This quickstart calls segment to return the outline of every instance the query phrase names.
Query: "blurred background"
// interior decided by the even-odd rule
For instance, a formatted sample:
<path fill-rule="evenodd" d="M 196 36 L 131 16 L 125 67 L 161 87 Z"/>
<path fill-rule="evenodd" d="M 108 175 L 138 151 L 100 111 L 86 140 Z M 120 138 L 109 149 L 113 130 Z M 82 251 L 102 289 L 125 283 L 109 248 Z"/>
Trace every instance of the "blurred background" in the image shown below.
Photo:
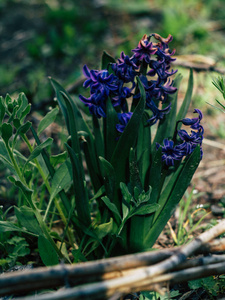
<path fill-rule="evenodd" d="M 36 109 L 44 109 L 46 103 L 51 102 L 53 92 L 48 80 L 48 76 L 55 78 L 66 88 L 72 89 L 74 93 L 79 93 L 83 65 L 87 64 L 89 68 L 99 69 L 102 51 L 105 50 L 115 57 L 119 57 L 121 50 L 130 55 L 131 49 L 135 48 L 143 35 L 155 32 L 166 38 L 169 33 L 173 35 L 174 39 L 170 45 L 171 49 L 176 48 L 176 54 L 186 61 L 193 61 L 201 59 L 196 55 L 204 55 L 204 63 L 223 67 L 225 63 L 225 17 L 224 0 L 117 0 L 0 0 L 0 93 L 3 97 L 6 93 L 17 94 L 23 90 Z M 197 84 L 200 89 L 196 100 L 201 102 L 201 94 L 205 101 L 212 100 L 211 92 L 205 92 L 205 87 L 211 84 L 211 72 L 209 78 L 205 75 L 198 75 Z M 189 76 L 186 68 L 183 76 Z"/>

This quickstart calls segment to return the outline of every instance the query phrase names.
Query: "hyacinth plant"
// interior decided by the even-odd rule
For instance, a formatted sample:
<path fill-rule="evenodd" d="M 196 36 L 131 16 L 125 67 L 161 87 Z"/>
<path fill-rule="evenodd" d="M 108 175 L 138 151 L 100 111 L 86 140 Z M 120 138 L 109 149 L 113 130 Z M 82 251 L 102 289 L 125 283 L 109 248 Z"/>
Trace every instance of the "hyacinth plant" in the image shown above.
<path fill-rule="evenodd" d="M 104 51 L 101 70 L 91 70 L 85 65 L 82 70 L 86 78 L 84 85 L 86 91 L 75 100 L 54 80 L 50 78 L 53 87 L 68 130 L 68 138 L 65 144 L 65 151 L 49 158 L 49 154 L 46 150 L 54 141 L 49 138 L 41 143 L 40 138 L 43 131 L 54 120 L 58 111 L 57 107 L 48 113 L 40 123 L 36 132 L 31 123 L 25 120 L 30 108 L 24 93 L 14 100 L 8 95 L 0 101 L 1 115 L 1 160 L 13 172 L 9 179 L 22 191 L 24 198 L 24 206 L 14 208 L 19 223 L 15 225 L 5 220 L 0 221 L 0 232 L 9 231 L 26 231 L 37 238 L 39 250 L 42 260 L 47 264 L 57 261 L 58 257 L 70 261 L 68 253 L 70 248 L 75 261 L 98 258 L 146 250 L 152 248 L 186 190 L 203 155 L 201 148 L 204 130 L 201 124 L 202 114 L 199 109 L 194 109 L 194 118 L 186 118 L 192 95 L 193 75 L 191 70 L 186 95 L 177 113 L 177 92 L 182 76 L 174 74 L 178 71 L 170 69 L 175 51 L 170 51 L 169 44 L 172 40 L 171 34 L 166 39 L 157 34 L 143 35 L 138 45 L 129 57 L 123 51 L 117 61 Z M 41 175 L 49 196 L 47 201 L 39 201 L 37 193 L 33 189 L 34 175 L 30 174 L 32 168 Z M 58 211 L 59 217 L 65 225 L 63 236 L 56 235 L 48 221 L 52 206 Z M 17 151 L 15 145 L 20 136 L 27 145 L 31 155 L 27 158 Z M 36 143 L 31 145 L 26 135 L 31 130 Z M 46 249 L 50 249 L 51 257 L 46 257 Z"/>

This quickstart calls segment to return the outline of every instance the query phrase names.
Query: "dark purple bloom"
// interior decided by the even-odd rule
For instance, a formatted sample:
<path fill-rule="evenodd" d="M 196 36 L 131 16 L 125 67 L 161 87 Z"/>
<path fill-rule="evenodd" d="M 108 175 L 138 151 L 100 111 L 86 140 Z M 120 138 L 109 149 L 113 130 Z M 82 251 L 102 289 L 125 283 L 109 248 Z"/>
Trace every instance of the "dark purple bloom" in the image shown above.
<path fill-rule="evenodd" d="M 95 115 L 99 118 L 104 117 L 106 116 L 105 112 L 106 102 L 105 104 L 106 99 L 102 99 L 104 101 L 101 101 L 101 98 L 95 97 L 96 96 L 95 94 L 91 96 L 88 98 L 83 97 L 85 96 L 79 95 L 80 100 L 89 108 L 90 113 Z"/>
<path fill-rule="evenodd" d="M 185 125 L 190 126 L 190 128 L 197 130 L 202 132 L 203 135 L 204 131 L 203 128 L 200 124 L 201 119 L 202 121 L 203 116 L 202 112 L 198 109 L 194 109 L 194 113 L 198 113 L 200 115 L 196 118 L 191 118 L 193 119 L 187 118 L 185 118 L 180 121 Z"/>
<path fill-rule="evenodd" d="M 187 142 L 185 143 L 189 144 L 189 145 L 187 149 L 191 150 L 186 154 L 190 154 L 193 151 L 196 146 L 196 145 L 200 144 L 201 146 L 203 138 L 203 137 L 199 132 L 191 131 L 191 134 L 189 134 L 185 131 L 187 130 L 178 130 L 178 134 L 182 141 Z"/>
<path fill-rule="evenodd" d="M 118 61 L 120 63 L 115 63 L 111 65 L 114 72 L 116 76 L 118 76 L 119 79 L 123 80 L 123 82 L 133 82 L 135 77 L 137 74 L 136 70 L 139 68 L 135 63 L 133 57 L 130 58 L 130 57 L 124 54 L 124 52 L 121 52 L 120 60 L 119 58 Z"/>
<path fill-rule="evenodd" d="M 83 72 L 87 79 L 84 83 L 84 88 L 90 87 L 91 93 L 90 91 L 90 96 L 91 97 L 87 98 L 81 95 L 79 97 L 81 101 L 85 103 L 85 105 L 89 107 L 89 110 L 91 114 L 95 114 L 98 118 L 103 117 L 105 117 L 105 113 L 106 101 L 107 98 L 118 89 L 117 82 L 117 78 L 112 74 L 108 74 L 110 73 L 106 70 L 100 70 L 102 71 L 94 70 L 89 70 L 86 64 L 83 68 Z"/>
<path fill-rule="evenodd" d="M 186 153 L 185 149 L 183 149 L 183 145 L 182 144 L 180 145 L 174 146 L 174 142 L 172 140 L 164 139 L 163 144 L 164 142 L 164 146 L 161 146 L 161 145 L 157 143 L 156 145 L 157 149 L 160 147 L 162 147 L 162 161 L 166 161 L 165 162 L 167 166 L 172 166 L 174 165 L 174 161 L 181 161 L 183 157 Z"/>
<path fill-rule="evenodd" d="M 111 100 L 112 98 L 112 103 L 114 107 L 119 106 L 121 107 L 122 111 L 126 111 L 127 109 L 127 98 L 131 97 L 132 95 L 132 91 L 135 85 L 134 81 L 132 85 L 130 88 L 124 85 L 122 80 L 118 80 L 118 87 L 117 91 L 115 91 L 112 95 Z"/>
<path fill-rule="evenodd" d="M 149 103 L 146 103 L 147 107 L 150 108 L 153 113 L 153 115 L 148 121 L 149 124 L 151 125 L 155 124 L 158 120 L 162 120 L 164 117 L 166 113 L 167 115 L 170 111 L 171 107 L 171 103 L 165 108 L 160 110 L 155 104 L 153 100 Z"/>
<path fill-rule="evenodd" d="M 156 98 L 162 101 L 163 104 L 167 99 L 168 95 L 174 94 L 177 90 L 177 88 L 175 87 L 173 87 L 173 81 L 168 80 L 165 84 L 156 82 L 155 92 L 157 91 L 158 93 Z"/>
<path fill-rule="evenodd" d="M 169 71 L 170 67 L 170 65 L 165 62 L 165 59 L 161 59 L 163 60 L 151 60 L 150 64 L 151 70 L 146 74 L 150 76 L 155 76 L 157 74 L 160 79 L 164 81 L 166 81 L 168 77 L 173 75 L 179 70 L 173 70 Z"/>
<path fill-rule="evenodd" d="M 185 118 L 179 122 L 182 122 L 185 126 L 190 126 L 191 129 L 193 129 L 189 135 L 186 131 L 187 130 L 178 130 L 178 132 L 177 132 L 180 138 L 183 142 L 184 143 L 186 148 L 187 154 L 189 154 L 193 152 L 197 145 L 200 145 L 201 153 L 201 159 L 203 155 L 202 146 L 201 148 L 203 137 L 204 129 L 202 125 L 200 125 L 200 121 L 201 121 L 203 116 L 202 112 L 198 109 L 195 109 L 194 112 L 199 114 L 198 118 L 194 118 L 190 119 L 191 118 Z"/>
<path fill-rule="evenodd" d="M 131 51 L 135 53 L 134 56 L 137 60 L 142 61 L 144 60 L 148 65 L 150 63 L 151 55 L 153 55 L 156 53 L 157 49 L 158 48 L 154 47 L 153 43 L 149 41 L 149 39 L 146 34 L 145 34 L 138 44 L 137 48 L 136 48 Z"/>
<path fill-rule="evenodd" d="M 190 154 L 193 152 L 197 145 L 200 145 L 201 153 L 201 158 L 202 160 L 203 153 L 201 145 L 202 145 L 203 136 L 202 133 L 197 132 L 193 131 L 191 131 L 191 134 L 189 134 L 184 130 L 179 130 L 178 133 L 179 136 L 183 142 L 184 145 L 186 149 L 186 155 Z"/>
<path fill-rule="evenodd" d="M 123 132 L 127 124 L 132 116 L 133 113 L 131 112 L 127 112 L 129 113 L 118 113 L 118 117 L 120 124 L 117 124 L 116 127 L 117 131 L 121 133 Z"/>

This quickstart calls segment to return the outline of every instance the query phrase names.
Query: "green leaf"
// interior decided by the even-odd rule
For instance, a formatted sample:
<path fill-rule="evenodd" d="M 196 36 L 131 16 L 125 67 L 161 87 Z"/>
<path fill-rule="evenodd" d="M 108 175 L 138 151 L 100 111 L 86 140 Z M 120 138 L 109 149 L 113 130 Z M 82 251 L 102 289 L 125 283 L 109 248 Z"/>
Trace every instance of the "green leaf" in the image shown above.
<path fill-rule="evenodd" d="M 5 232 L 14 232 L 16 231 L 29 234 L 34 235 L 34 234 L 27 231 L 23 229 L 8 221 L 0 221 L 0 233 Z"/>
<path fill-rule="evenodd" d="M 32 152 L 28 158 L 26 164 L 24 166 L 24 171 L 28 163 L 34 159 L 41 154 L 42 150 L 47 147 L 51 145 L 53 141 L 53 139 L 52 138 L 48 138 L 47 140 L 36 147 Z"/>
<path fill-rule="evenodd" d="M 147 188 L 148 180 L 148 175 L 151 162 L 151 126 L 147 126 L 147 121 L 150 117 L 148 113 L 144 112 L 142 120 L 140 126 L 138 134 L 137 147 L 137 159 L 140 172 L 140 177 L 142 185 L 142 186 Z"/>
<path fill-rule="evenodd" d="M 193 176 L 199 164 L 200 160 L 200 148 L 201 147 L 197 146 L 191 155 L 185 159 L 184 163 L 177 169 L 176 174 L 172 178 L 171 183 L 169 183 L 161 196 L 158 202 L 161 208 L 156 212 L 153 225 L 145 239 L 146 245 L 148 247 L 152 247 L 159 235 L 160 234 L 170 218 L 177 205 L 180 201 L 187 188 L 188 187 Z M 164 199 L 161 202 L 161 197 Z M 165 193 L 166 197 L 162 195 Z"/>
<path fill-rule="evenodd" d="M 23 117 L 24 113 L 25 110 L 26 112 L 26 108 L 28 112 L 28 108 L 27 107 L 29 106 L 27 98 L 25 94 L 24 93 L 20 93 L 18 99 L 19 108 L 17 112 L 17 116 L 20 120 Z"/>
<path fill-rule="evenodd" d="M 113 166 L 105 159 L 103 157 L 99 157 L 100 161 L 100 164 L 102 169 L 102 173 L 104 177 L 104 183 L 106 194 L 111 201 L 113 201 L 115 193 L 116 180 L 115 173 Z"/>
<path fill-rule="evenodd" d="M 22 111 L 20 119 L 21 121 L 21 123 L 23 123 L 25 118 L 27 115 L 27 113 L 28 115 L 31 109 L 31 104 L 30 104 Z"/>
<path fill-rule="evenodd" d="M 21 225 L 21 226 L 26 228 L 29 231 L 38 235 L 42 234 L 42 231 L 39 224 L 38 223 L 33 211 L 30 207 L 24 206 L 19 207 L 21 208 L 16 207 L 14 208 L 17 219 Z"/>
<path fill-rule="evenodd" d="M 26 123 L 21 126 L 20 125 L 17 129 L 17 131 L 13 139 L 13 148 L 16 142 L 17 137 L 19 134 L 24 135 L 30 128 L 32 124 L 31 122 L 27 121 Z M 18 119 L 14 119 L 14 122 L 15 121 Z M 14 125 L 16 128 L 15 123 L 15 122 L 14 123 Z M 18 123 L 17 125 L 19 125 Z"/>
<path fill-rule="evenodd" d="M 50 266 L 59 264 L 59 261 L 58 256 L 55 250 L 49 241 L 42 235 L 41 234 L 38 238 L 38 245 L 39 253 L 43 263 L 47 266 Z"/>
<path fill-rule="evenodd" d="M 152 189 L 150 185 L 149 188 L 147 192 L 144 191 L 144 190 L 138 195 L 137 200 L 138 198 L 137 203 L 140 204 L 141 204 L 145 202 L 149 202 L 149 201 L 151 197 Z"/>
<path fill-rule="evenodd" d="M 134 191 L 134 189 L 138 190 L 138 194 L 139 192 L 140 194 L 143 189 L 142 184 L 140 178 L 139 170 L 138 166 L 135 152 L 133 148 L 130 149 L 129 162 L 129 168 L 130 180 L 131 190 Z"/>
<path fill-rule="evenodd" d="M 127 203 L 131 203 L 129 202 L 134 201 L 133 197 L 125 183 L 121 182 L 120 185 L 121 191 L 124 199 Z"/>
<path fill-rule="evenodd" d="M 118 133 L 116 129 L 116 124 L 120 123 L 119 122 L 117 114 L 113 106 L 110 98 L 108 98 L 106 102 L 106 119 L 105 117 L 103 121 L 104 125 L 104 129 L 105 153 L 105 157 L 109 162 L 111 158 L 117 144 L 117 142 L 116 138 L 118 137 Z"/>
<path fill-rule="evenodd" d="M 56 155 L 51 155 L 50 160 L 51 165 L 54 167 L 58 165 L 59 164 L 64 163 L 66 159 L 68 156 L 68 155 L 67 151 L 65 151 L 61 153 Z"/>
<path fill-rule="evenodd" d="M 102 60 L 101 69 L 107 69 L 109 64 L 112 63 L 116 63 L 116 60 L 105 51 L 103 51 Z"/>
<path fill-rule="evenodd" d="M 8 154 L 5 143 L 1 140 L 0 141 L 0 160 L 4 165 L 6 167 L 15 175 L 17 174 L 15 170 L 13 165 L 11 164 L 9 155 Z"/>
<path fill-rule="evenodd" d="M 198 289 L 202 287 L 202 279 L 194 279 L 196 280 L 192 280 L 188 282 L 188 285 L 190 289 L 194 290 Z"/>
<path fill-rule="evenodd" d="M 105 192 L 105 186 L 104 185 L 95 193 L 94 197 L 93 197 L 89 200 L 92 201 L 102 196 Z"/>
<path fill-rule="evenodd" d="M 62 95 L 64 99 L 68 113 L 70 130 L 69 130 L 71 137 L 71 142 L 73 151 L 78 155 L 81 160 L 80 145 L 79 140 L 77 127 L 76 120 L 76 107 L 74 102 L 72 102 L 70 98 L 63 92 L 61 92 Z"/>
<path fill-rule="evenodd" d="M 170 103 L 171 101 L 172 107 L 169 113 L 161 120 L 160 121 L 158 126 L 156 135 L 154 139 L 153 146 L 157 142 L 161 144 L 165 138 L 172 138 L 175 130 L 176 122 L 177 104 L 178 90 L 173 94 L 168 96 L 168 102 L 164 105 L 167 106 L 169 101 Z M 178 74 L 174 80 L 174 82 L 173 86 L 179 89 L 180 84 L 182 79 L 182 75 Z M 191 95 L 188 94 L 188 95 L 185 100 L 187 105 L 189 106 L 190 102 L 187 102 L 191 99 Z M 153 148 L 153 153 L 155 152 L 154 149 Z"/>
<path fill-rule="evenodd" d="M 176 121 L 182 120 L 186 115 L 188 111 L 188 107 L 189 108 L 192 96 L 193 88 L 193 73 L 192 69 L 190 69 L 190 73 L 189 77 L 188 86 L 185 96 L 184 100 L 183 101 L 177 116 Z M 181 122 L 180 122 L 177 127 L 177 130 L 179 130 L 182 125 Z"/>
<path fill-rule="evenodd" d="M 70 162 L 69 161 L 65 161 L 56 171 L 52 179 L 51 193 L 49 201 L 50 203 L 58 193 L 66 187 L 70 185 L 71 185 L 73 179 L 72 176 L 72 167 Z"/>
<path fill-rule="evenodd" d="M 114 203 L 113 204 L 107 196 L 105 196 L 101 198 L 102 200 L 111 212 L 113 212 L 113 214 L 117 216 L 121 219 L 121 217 L 117 208 Z"/>
<path fill-rule="evenodd" d="M 0 98 L 0 124 L 1 124 L 4 118 L 5 114 L 5 112 L 4 99 L 1 95 Z"/>
<path fill-rule="evenodd" d="M 97 153 L 96 153 L 94 145 L 93 146 L 92 141 L 88 134 L 85 132 L 79 132 L 79 134 L 81 134 L 80 138 L 82 146 L 83 151 L 84 151 L 86 163 L 93 187 L 95 192 L 101 187 L 102 183 L 101 173 L 100 171 L 99 164 L 97 160 Z"/>
<path fill-rule="evenodd" d="M 83 118 L 79 110 L 76 105 L 76 104 L 70 96 L 66 91 L 58 82 L 51 78 L 50 79 L 51 83 L 56 93 L 56 97 L 65 119 L 67 127 L 69 134 L 71 134 L 70 129 L 70 124 L 69 113 L 65 102 L 65 98 L 68 99 L 73 108 L 74 117 L 76 121 L 77 129 L 77 131 L 84 131 L 89 133 L 90 137 L 94 138 L 93 137 L 92 134 L 89 128 Z"/>
<path fill-rule="evenodd" d="M 102 135 L 101 129 L 100 122 L 96 116 L 94 115 L 92 115 L 93 127 L 94 139 L 95 145 L 97 156 L 97 157 L 101 156 L 102 158 L 104 155 L 104 145 Z"/>
<path fill-rule="evenodd" d="M 46 114 L 46 115 L 40 122 L 38 126 L 37 134 L 39 135 L 52 123 L 53 123 L 59 111 L 57 107 L 56 107 Z"/>
<path fill-rule="evenodd" d="M 158 210 L 160 206 L 158 206 L 160 205 L 156 203 L 154 204 L 147 204 L 140 206 L 133 212 L 132 213 L 130 217 L 131 217 L 135 215 L 147 215 L 152 213 Z"/>
<path fill-rule="evenodd" d="M 25 240 L 24 243 L 20 243 L 16 245 L 15 244 L 15 248 L 13 250 L 12 256 L 15 257 L 15 256 L 18 257 L 24 257 L 28 255 L 29 253 L 30 255 L 30 249 L 28 247 L 29 245 Z M 12 254 L 8 255 L 11 256 L 11 255 Z"/>
<path fill-rule="evenodd" d="M 3 123 L 1 129 L 2 138 L 7 145 L 8 143 L 8 142 L 11 137 L 13 133 L 13 129 L 11 124 L 7 123 Z"/>
<path fill-rule="evenodd" d="M 101 224 L 95 228 L 95 233 L 96 231 L 97 237 L 101 240 L 103 238 L 107 235 L 111 233 L 113 229 L 113 220 L 111 217 L 110 220 L 108 223 L 105 223 Z"/>
<path fill-rule="evenodd" d="M 145 107 L 145 101 L 146 97 L 144 88 L 139 78 L 137 76 L 137 80 L 141 95 L 141 98 L 138 103 L 133 114 L 126 127 L 124 131 L 120 137 L 115 150 L 111 159 L 111 163 L 114 168 L 117 175 L 117 184 L 119 185 L 120 182 L 126 182 L 126 172 L 129 161 L 129 155 L 130 149 L 134 146 L 138 134 L 139 128 L 144 111 Z"/>
<path fill-rule="evenodd" d="M 121 182 L 120 185 L 121 192 L 123 197 L 122 202 L 122 209 L 123 219 L 124 221 L 127 217 L 130 211 L 131 203 L 133 201 L 134 201 L 133 197 L 129 191 L 128 186 L 127 188 L 126 184 Z"/>
<path fill-rule="evenodd" d="M 162 151 L 161 146 L 157 151 L 154 158 L 150 171 L 149 178 L 149 185 L 150 185 L 152 189 L 151 198 L 151 203 L 156 203 L 158 198 L 161 191 L 161 180 L 162 176 L 161 172 L 162 166 Z"/>
<path fill-rule="evenodd" d="M 88 198 L 86 185 L 84 181 L 84 178 L 82 162 L 79 159 L 77 155 L 71 147 L 67 144 L 65 144 L 65 145 L 67 149 L 71 160 L 73 173 L 73 179 L 75 198 L 76 208 L 79 221 L 81 222 L 88 227 L 91 223 L 91 220 L 89 206 L 89 200 Z"/>
<path fill-rule="evenodd" d="M 29 204 L 33 206 L 32 203 L 32 196 L 33 190 L 30 189 L 26 186 L 19 180 L 16 180 L 14 177 L 10 176 L 7 178 L 16 186 L 21 189 L 21 190 L 26 198 L 26 199 Z"/>

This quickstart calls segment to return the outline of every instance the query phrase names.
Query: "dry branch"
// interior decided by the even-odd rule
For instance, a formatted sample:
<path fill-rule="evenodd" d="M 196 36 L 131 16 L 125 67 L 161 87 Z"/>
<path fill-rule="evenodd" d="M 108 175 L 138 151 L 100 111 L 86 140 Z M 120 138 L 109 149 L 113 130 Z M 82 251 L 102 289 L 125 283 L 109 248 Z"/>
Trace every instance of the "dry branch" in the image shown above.
<path fill-rule="evenodd" d="M 217 67 L 216 65 L 216 61 L 209 57 L 204 56 L 200 55 L 181 55 L 174 57 L 177 59 L 171 64 L 174 66 L 182 67 L 195 70 L 197 72 L 215 72 L 221 74 L 225 74 L 225 69 L 220 67 Z"/>
<path fill-rule="evenodd" d="M 154 285 L 164 282 L 173 282 L 193 279 L 206 276 L 225 273 L 225 255 L 220 255 L 209 257 L 201 257 L 193 259 L 186 259 L 196 253 L 204 253 L 216 251 L 223 251 L 225 246 L 225 239 L 208 243 L 214 238 L 225 232 L 225 219 L 219 223 L 219 224 L 202 234 L 187 245 L 177 248 L 169 250 L 162 250 L 137 254 L 74 265 L 60 265 L 49 268 L 40 268 L 27 271 L 4 274 L 0 279 L 0 295 L 14 294 L 21 292 L 26 292 L 34 290 L 64 286 L 68 286 L 81 285 L 72 288 L 64 289 L 54 293 L 37 296 L 35 299 L 39 300 L 44 299 L 48 300 L 53 299 L 104 299 L 114 295 L 115 292 L 124 293 L 141 290 L 144 286 L 148 285 L 150 289 L 154 289 Z M 27 300 L 33 299 L 32 297 L 28 297 Z"/>

